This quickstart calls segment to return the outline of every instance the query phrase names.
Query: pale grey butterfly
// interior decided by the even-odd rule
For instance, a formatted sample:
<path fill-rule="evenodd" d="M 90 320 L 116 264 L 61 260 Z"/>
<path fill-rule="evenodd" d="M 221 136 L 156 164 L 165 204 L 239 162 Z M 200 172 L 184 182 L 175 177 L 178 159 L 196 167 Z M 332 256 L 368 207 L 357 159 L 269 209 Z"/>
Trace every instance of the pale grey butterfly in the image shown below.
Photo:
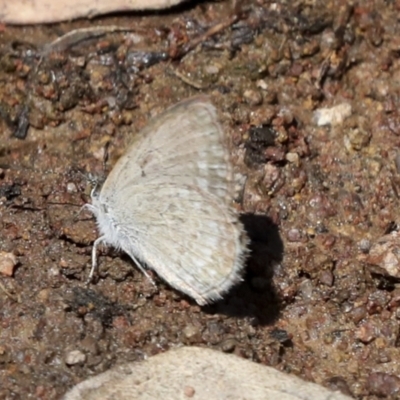
<path fill-rule="evenodd" d="M 100 191 L 94 190 L 92 194 L 92 204 L 87 206 L 94 213 L 101 236 L 94 243 L 92 253 L 92 266 L 90 280 L 97 266 L 97 246 L 102 243 L 123 250 L 151 280 L 143 267 L 150 268 L 176 289 L 192 297 L 201 305 L 217 300 L 240 280 L 247 249 L 247 240 L 244 230 L 232 205 L 234 194 L 234 173 L 225 137 L 214 107 L 207 96 L 199 96 L 176 104 L 154 119 L 142 131 L 113 168 Z"/>

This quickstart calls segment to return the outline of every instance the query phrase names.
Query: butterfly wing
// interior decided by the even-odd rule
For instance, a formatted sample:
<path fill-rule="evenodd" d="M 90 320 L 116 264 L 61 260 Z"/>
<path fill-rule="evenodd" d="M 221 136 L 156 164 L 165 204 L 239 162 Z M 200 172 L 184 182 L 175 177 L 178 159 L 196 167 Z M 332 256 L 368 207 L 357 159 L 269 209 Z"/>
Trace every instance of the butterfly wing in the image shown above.
<path fill-rule="evenodd" d="M 103 241 L 121 248 L 133 258 L 153 269 L 171 285 L 193 297 L 200 305 L 219 298 L 239 279 L 246 247 L 243 229 L 231 207 L 234 190 L 232 180 L 233 170 L 223 132 L 218 120 L 215 109 L 204 95 L 181 102 L 150 122 L 113 168 L 102 188 L 98 197 L 93 197 L 93 208 L 96 214 Z"/>
<path fill-rule="evenodd" d="M 161 186 L 157 183 L 151 183 L 145 186 L 132 185 L 123 189 L 119 201 L 108 205 L 109 211 L 114 217 L 115 226 L 121 236 L 120 244 L 124 251 L 153 270 L 172 286 L 194 298 L 201 305 L 220 298 L 234 284 L 239 281 L 246 249 L 246 241 L 243 228 L 236 215 L 214 196 L 194 187 L 172 183 L 165 183 Z"/>
<path fill-rule="evenodd" d="M 172 107 L 154 119 L 138 134 L 138 138 L 132 143 L 124 155 L 120 158 L 108 177 L 102 188 L 100 195 L 101 202 L 107 202 L 124 188 L 131 185 L 148 184 L 155 180 L 163 182 L 174 182 L 193 186 L 215 195 L 229 203 L 232 199 L 233 185 L 232 181 L 233 170 L 229 157 L 229 152 L 226 145 L 223 131 L 218 121 L 215 108 L 209 101 L 207 96 L 200 96 L 182 102 Z"/>

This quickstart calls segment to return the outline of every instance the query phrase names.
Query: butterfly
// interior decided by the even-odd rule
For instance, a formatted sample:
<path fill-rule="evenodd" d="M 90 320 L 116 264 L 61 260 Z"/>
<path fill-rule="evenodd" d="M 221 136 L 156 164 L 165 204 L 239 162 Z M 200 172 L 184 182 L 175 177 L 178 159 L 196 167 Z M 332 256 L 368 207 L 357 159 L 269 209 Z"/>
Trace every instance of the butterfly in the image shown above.
<path fill-rule="evenodd" d="M 200 306 L 217 300 L 240 280 L 247 252 L 247 236 L 232 203 L 235 192 L 233 168 L 224 132 L 218 119 L 216 110 L 207 96 L 198 96 L 178 103 L 153 119 L 137 136 L 114 166 L 100 190 L 93 190 L 88 207 L 96 217 L 98 229 L 101 235 L 94 242 L 92 253 L 92 267 L 89 279 L 91 279 L 97 266 L 97 247 L 101 244 L 112 246 L 125 252 L 151 280 L 145 269 L 149 267 L 171 286 L 193 298 Z"/>

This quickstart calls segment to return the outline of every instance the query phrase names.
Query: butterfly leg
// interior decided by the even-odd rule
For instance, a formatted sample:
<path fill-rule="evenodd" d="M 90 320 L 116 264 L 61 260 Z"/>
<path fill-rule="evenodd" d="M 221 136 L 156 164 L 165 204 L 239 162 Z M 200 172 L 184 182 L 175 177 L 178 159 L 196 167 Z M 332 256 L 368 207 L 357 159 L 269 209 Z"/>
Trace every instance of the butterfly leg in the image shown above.
<path fill-rule="evenodd" d="M 102 237 L 97 238 L 93 244 L 92 251 L 92 267 L 90 271 L 89 276 L 86 282 L 88 284 L 92 281 L 94 274 L 98 267 L 97 258 L 97 247 L 101 244 L 105 242 L 106 242 L 106 240 L 105 236 L 100 236 Z M 130 253 L 128 253 L 137 266 L 137 267 L 146 277 L 155 287 L 156 285 L 154 281 L 141 264 L 136 258 L 135 256 Z"/>
<path fill-rule="evenodd" d="M 135 263 L 137 267 L 155 287 L 157 286 L 153 279 L 152 278 L 147 272 L 143 266 L 141 264 L 135 257 L 135 256 L 130 253 L 128 253 L 129 255 Z"/>
<path fill-rule="evenodd" d="M 97 249 L 98 245 L 104 242 L 105 242 L 105 236 L 100 236 L 102 237 L 97 238 L 94 243 L 92 249 L 92 267 L 90 271 L 89 276 L 86 282 L 87 284 L 91 282 L 93 278 L 94 274 L 97 269 L 98 266 L 97 261 Z"/>
<path fill-rule="evenodd" d="M 91 204 L 87 203 L 83 205 L 75 216 L 74 219 L 77 220 L 82 211 L 85 211 L 83 210 L 87 209 L 94 214 L 95 214 L 94 212 L 95 206 L 94 208 Z"/>

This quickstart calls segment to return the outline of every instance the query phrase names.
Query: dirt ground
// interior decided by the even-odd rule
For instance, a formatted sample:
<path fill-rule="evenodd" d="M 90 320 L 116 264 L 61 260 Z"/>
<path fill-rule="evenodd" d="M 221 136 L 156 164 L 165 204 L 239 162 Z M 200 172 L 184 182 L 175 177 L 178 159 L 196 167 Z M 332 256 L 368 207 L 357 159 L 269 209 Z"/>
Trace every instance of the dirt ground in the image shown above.
<path fill-rule="evenodd" d="M 359 399 L 400 398 L 399 322 L 400 318 L 399 204 L 400 200 L 400 26 L 398 22 L 400 2 L 377 0 L 354 3 L 343 1 L 247 1 L 237 10 L 226 0 L 219 2 L 192 2 L 168 12 L 124 15 L 36 27 L 0 26 L 0 399 L 57 399 L 76 383 L 120 363 L 139 360 L 183 344 L 221 349 L 332 388 Z M 252 243 L 244 281 L 220 302 L 202 308 L 153 276 L 158 285 L 155 289 L 125 254 L 105 248 L 100 251 L 100 278 L 91 285 L 85 286 L 91 263 L 91 248 L 97 235 L 94 217 L 79 208 L 91 199 L 88 175 L 104 176 L 123 152 L 128 141 L 155 115 L 179 100 L 201 93 L 209 94 L 231 139 L 234 163 L 248 177 L 238 203 Z M 128 27 L 131 31 L 115 32 L 83 40 L 74 39 L 49 47 L 49 43 L 71 30 L 102 26 Z"/>

